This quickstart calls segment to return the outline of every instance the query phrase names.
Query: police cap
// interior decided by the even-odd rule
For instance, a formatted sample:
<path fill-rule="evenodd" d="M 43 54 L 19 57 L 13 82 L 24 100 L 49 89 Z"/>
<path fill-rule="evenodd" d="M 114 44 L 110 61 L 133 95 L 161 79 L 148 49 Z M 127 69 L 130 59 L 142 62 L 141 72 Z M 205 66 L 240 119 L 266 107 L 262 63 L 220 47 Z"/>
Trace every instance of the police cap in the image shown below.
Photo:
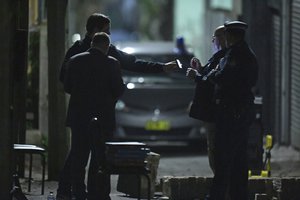
<path fill-rule="evenodd" d="M 225 30 L 230 30 L 234 29 L 237 30 L 241 30 L 245 31 L 248 27 L 248 26 L 245 22 L 239 21 L 229 21 L 224 23 Z"/>

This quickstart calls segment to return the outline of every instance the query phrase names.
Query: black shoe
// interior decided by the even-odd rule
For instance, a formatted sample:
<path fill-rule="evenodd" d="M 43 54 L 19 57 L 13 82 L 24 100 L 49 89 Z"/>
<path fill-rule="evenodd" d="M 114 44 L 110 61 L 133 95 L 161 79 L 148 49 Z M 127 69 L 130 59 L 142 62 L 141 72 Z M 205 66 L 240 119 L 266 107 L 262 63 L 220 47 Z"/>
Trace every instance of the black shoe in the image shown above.
<path fill-rule="evenodd" d="M 90 196 L 86 199 L 89 200 L 100 200 L 98 199 L 105 200 L 111 200 L 111 198 L 109 197 L 90 197 Z"/>
<path fill-rule="evenodd" d="M 24 200 L 28 200 L 24 194 L 23 193 L 20 187 L 14 186 L 10 193 L 12 198 L 13 199 Z"/>
<path fill-rule="evenodd" d="M 206 195 L 204 199 L 205 200 L 213 200 L 210 195 Z"/>
<path fill-rule="evenodd" d="M 56 196 L 56 200 L 72 200 L 72 197 L 69 195 L 59 194 L 59 192 Z"/>
<path fill-rule="evenodd" d="M 76 193 L 78 194 L 74 193 L 73 196 L 72 200 L 74 199 L 75 200 L 86 200 L 88 195 L 87 192 L 79 192 L 81 193 Z"/>

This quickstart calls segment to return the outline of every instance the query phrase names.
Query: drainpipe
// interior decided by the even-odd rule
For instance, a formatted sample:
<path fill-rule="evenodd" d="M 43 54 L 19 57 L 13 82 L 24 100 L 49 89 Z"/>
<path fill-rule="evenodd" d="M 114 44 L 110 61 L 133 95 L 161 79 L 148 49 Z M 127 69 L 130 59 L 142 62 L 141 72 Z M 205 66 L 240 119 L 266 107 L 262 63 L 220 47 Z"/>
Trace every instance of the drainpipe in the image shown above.
<path fill-rule="evenodd" d="M 290 103 L 290 36 L 290 8 L 291 0 L 281 1 L 282 5 L 282 19 L 281 17 L 282 23 L 282 46 L 282 61 L 281 88 L 281 126 L 279 143 L 289 145 L 290 143 L 290 129 L 289 125 L 290 121 L 289 107 Z"/>

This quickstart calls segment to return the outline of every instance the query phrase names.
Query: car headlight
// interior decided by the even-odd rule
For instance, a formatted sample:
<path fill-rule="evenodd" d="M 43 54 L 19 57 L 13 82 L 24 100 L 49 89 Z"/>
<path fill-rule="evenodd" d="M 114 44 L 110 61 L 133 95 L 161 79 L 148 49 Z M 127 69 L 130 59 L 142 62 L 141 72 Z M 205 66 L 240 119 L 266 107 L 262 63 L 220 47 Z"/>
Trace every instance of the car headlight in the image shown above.
<path fill-rule="evenodd" d="M 129 112 L 130 110 L 126 105 L 124 101 L 120 100 L 118 100 L 116 104 L 115 109 L 116 111 Z"/>
<path fill-rule="evenodd" d="M 118 111 L 123 111 L 125 108 L 126 107 L 124 102 L 122 100 L 118 100 L 116 104 L 115 109 Z"/>
<path fill-rule="evenodd" d="M 126 87 L 127 85 L 127 89 L 134 89 L 135 88 L 135 84 L 133 83 L 127 83 Z"/>

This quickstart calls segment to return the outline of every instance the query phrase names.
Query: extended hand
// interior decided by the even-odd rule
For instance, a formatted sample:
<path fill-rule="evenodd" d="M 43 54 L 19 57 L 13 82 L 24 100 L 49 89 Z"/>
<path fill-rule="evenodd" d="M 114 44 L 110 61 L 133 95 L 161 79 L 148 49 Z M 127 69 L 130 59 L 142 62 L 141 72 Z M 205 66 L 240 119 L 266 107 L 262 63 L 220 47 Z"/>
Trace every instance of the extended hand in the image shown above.
<path fill-rule="evenodd" d="M 164 67 L 163 68 L 164 71 L 166 72 L 170 72 L 175 70 L 179 68 L 178 67 L 176 63 L 176 61 L 170 61 L 172 62 L 165 63 Z"/>

